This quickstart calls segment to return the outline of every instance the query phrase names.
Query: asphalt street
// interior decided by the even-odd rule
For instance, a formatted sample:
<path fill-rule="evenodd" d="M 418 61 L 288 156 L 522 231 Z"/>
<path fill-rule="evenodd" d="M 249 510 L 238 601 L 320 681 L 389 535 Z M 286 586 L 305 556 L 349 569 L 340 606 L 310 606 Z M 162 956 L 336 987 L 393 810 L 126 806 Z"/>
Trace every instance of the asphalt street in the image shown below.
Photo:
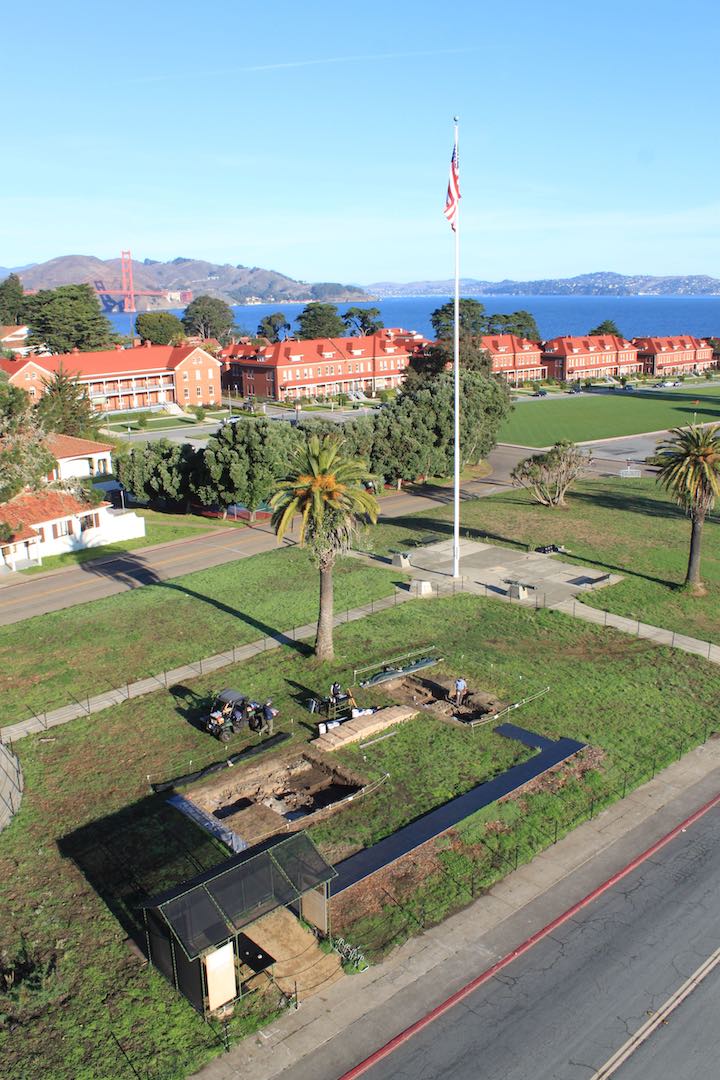
<path fill-rule="evenodd" d="M 615 886 L 460 1003 L 363 1074 L 370 1080 L 481 1080 L 589 1080 L 718 947 L 718 890 L 720 886 L 720 809 L 715 809 Z M 679 1007 L 614 1075 L 620 1080 L 707 1080 L 716 1076 L 720 1037 L 716 1014 L 720 995 L 720 967 Z"/>

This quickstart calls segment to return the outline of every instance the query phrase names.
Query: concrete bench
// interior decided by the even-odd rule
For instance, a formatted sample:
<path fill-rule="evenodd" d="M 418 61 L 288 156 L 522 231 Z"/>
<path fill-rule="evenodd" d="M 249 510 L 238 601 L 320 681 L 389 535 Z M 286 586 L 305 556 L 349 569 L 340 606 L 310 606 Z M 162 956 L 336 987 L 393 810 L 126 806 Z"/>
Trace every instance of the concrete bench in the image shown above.
<path fill-rule="evenodd" d="M 392 554 L 392 566 L 401 569 L 406 570 L 411 568 L 410 553 L 406 552 L 396 552 Z"/>
<path fill-rule="evenodd" d="M 507 595 L 511 599 L 523 600 L 528 598 L 528 592 L 535 590 L 536 586 L 534 584 L 528 583 L 515 579 L 504 579 L 504 584 L 508 585 Z"/>

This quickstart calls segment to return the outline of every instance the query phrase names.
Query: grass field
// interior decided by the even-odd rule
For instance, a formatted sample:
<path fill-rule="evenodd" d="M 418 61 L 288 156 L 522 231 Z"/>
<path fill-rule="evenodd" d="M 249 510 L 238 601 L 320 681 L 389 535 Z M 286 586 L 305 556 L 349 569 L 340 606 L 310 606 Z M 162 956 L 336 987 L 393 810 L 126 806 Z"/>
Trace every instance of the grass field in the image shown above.
<path fill-rule="evenodd" d="M 677 390 L 651 390 L 628 393 L 619 390 L 611 393 L 584 393 L 580 395 L 565 395 L 562 400 L 546 399 L 518 404 L 499 432 L 499 441 L 533 447 L 543 447 L 563 439 L 577 442 L 663 430 L 692 423 L 694 418 L 699 422 L 720 422 L 720 387 L 711 384 Z"/>
<path fill-rule="evenodd" d="M 125 945 L 125 921 L 141 890 L 189 873 L 182 851 L 189 851 L 194 870 L 216 858 L 213 844 L 196 836 L 169 846 L 150 822 L 169 813 L 148 795 L 148 780 L 168 779 L 221 757 L 225 749 L 196 726 L 218 678 L 209 677 L 117 707 L 90 721 L 78 721 L 17 744 L 27 784 L 22 807 L 13 825 L 0 835 L 0 953 L 5 964 L 24 947 L 34 959 L 35 975 L 0 997 L 0 1075 L 16 1077 L 47 1076 L 57 1080 L 101 1080 L 127 1075 L 180 1080 L 222 1049 L 218 1038 L 160 976 L 144 967 Z M 278 724 L 299 741 L 309 738 L 309 716 L 298 703 L 311 690 L 325 689 L 333 677 L 345 678 L 356 664 L 378 661 L 405 649 L 437 643 L 445 659 L 439 674 L 465 673 L 471 687 L 488 689 L 502 699 L 515 700 L 546 684 L 551 692 L 514 714 L 517 722 L 545 734 L 572 736 L 594 747 L 584 766 L 557 773 L 553 782 L 565 789 L 564 806 L 603 787 L 605 775 L 636 768 L 656 747 L 668 747 L 682 731 L 689 746 L 706 717 L 715 718 L 720 700 L 720 670 L 703 661 L 545 611 L 538 613 L 465 595 L 452 599 L 403 605 L 337 630 L 338 661 L 334 666 L 318 665 L 300 642 L 222 673 L 222 680 L 259 696 L 270 692 L 281 710 Z M 369 778 L 391 773 L 382 789 L 313 829 L 314 838 L 330 856 L 375 841 L 416 815 L 495 773 L 525 752 L 485 727 L 472 734 L 423 718 L 399 727 L 397 735 L 362 751 L 346 749 L 342 757 Z M 549 844 L 558 800 L 538 786 L 470 821 L 426 857 L 420 855 L 397 905 L 357 911 L 349 928 L 364 945 L 371 930 L 390 928 L 392 941 L 408 933 L 406 910 L 430 922 L 470 898 L 457 894 L 471 865 L 480 890 L 504 872 L 487 854 L 486 840 L 500 843 L 511 818 L 543 827 Z M 64 837 L 85 825 L 115 848 L 141 880 L 115 883 L 126 895 L 115 916 L 71 858 Z M 251 1004 L 231 1022 L 231 1038 L 252 1030 L 263 1018 Z M 234 753 L 244 744 L 240 735 L 228 748 Z M 368 700 L 383 700 L 379 688 Z M 108 896 L 109 882 L 98 885 Z"/>
<path fill-rule="evenodd" d="M 29 715 L 30 710 L 52 709 L 89 693 L 93 694 L 257 639 L 269 633 L 313 621 L 317 618 L 318 576 L 306 552 L 293 548 L 285 548 L 62 610 L 0 628 L 0 693 L 3 699 L 5 721 Z M 352 558 L 340 561 L 335 574 L 335 610 L 351 608 L 389 594 L 399 577 L 398 572 L 367 567 Z M 102 573 L 102 565 L 89 564 L 88 573 Z"/>
<path fill-rule="evenodd" d="M 709 595 L 694 599 L 681 586 L 685 575 L 689 547 L 690 525 L 684 514 L 651 479 L 629 480 L 605 478 L 580 482 L 569 496 L 567 510 L 551 510 L 535 504 L 527 492 L 519 490 L 461 504 L 462 534 L 472 539 L 526 548 L 552 543 L 565 545 L 579 563 L 624 575 L 621 583 L 581 597 L 586 604 L 720 644 L 720 507 L 708 518 L 704 531 L 702 569 Z M 368 534 L 367 542 L 377 553 L 409 549 L 420 538 L 435 534 L 438 540 L 452 535 L 452 506 L 446 506 L 381 524 Z"/>

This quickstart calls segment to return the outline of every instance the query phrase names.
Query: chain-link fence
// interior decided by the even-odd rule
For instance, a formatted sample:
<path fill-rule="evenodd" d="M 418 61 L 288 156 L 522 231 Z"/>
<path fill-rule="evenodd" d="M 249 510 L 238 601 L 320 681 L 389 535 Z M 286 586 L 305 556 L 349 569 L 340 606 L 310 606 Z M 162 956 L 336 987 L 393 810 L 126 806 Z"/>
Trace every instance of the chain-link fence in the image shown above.
<path fill-rule="evenodd" d="M 72 691 L 59 691 L 54 694 L 43 692 L 36 702 L 26 700 L 19 705 L 11 723 L 0 729 L 0 744 L 17 740 L 27 734 L 41 733 L 77 718 L 86 717 L 127 701 L 161 690 L 168 690 L 184 680 L 202 677 L 288 644 L 308 639 L 315 634 L 316 624 L 312 623 L 292 627 L 249 643 L 234 646 L 222 652 L 163 671 L 138 671 L 133 681 L 122 681 L 111 677 L 99 678 L 96 670 L 88 670 L 87 674 L 73 673 Z M 342 625 L 399 605 L 412 598 L 408 592 L 395 590 L 392 594 L 335 614 L 335 625 Z"/>

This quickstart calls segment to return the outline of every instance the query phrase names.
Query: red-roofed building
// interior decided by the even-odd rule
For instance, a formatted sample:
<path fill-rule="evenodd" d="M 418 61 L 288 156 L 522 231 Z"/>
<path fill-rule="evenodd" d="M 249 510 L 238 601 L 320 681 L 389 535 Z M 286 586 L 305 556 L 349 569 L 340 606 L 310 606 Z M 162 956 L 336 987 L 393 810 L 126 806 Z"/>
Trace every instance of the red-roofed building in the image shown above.
<path fill-rule="evenodd" d="M 615 377 L 640 373 L 644 369 L 635 344 L 615 335 L 577 336 L 556 337 L 543 344 L 543 356 L 548 368 L 548 376 L 567 381 L 589 378 Z"/>
<path fill-rule="evenodd" d="M 27 339 L 29 335 L 29 328 L 25 325 L 0 325 L 0 350 L 6 350 L 21 355 L 25 355 L 31 351 L 30 347 L 27 343 Z"/>
<path fill-rule="evenodd" d="M 652 375 L 682 374 L 702 371 L 713 365 L 713 351 L 710 343 L 687 334 L 682 336 L 635 338 L 634 342 L 646 373 Z"/>
<path fill-rule="evenodd" d="M 111 460 L 112 446 L 90 440 L 53 433 L 46 437 L 45 444 L 57 462 L 57 467 L 49 477 L 49 481 L 66 480 L 87 477 L 102 476 L 112 472 L 112 464 Z"/>
<path fill-rule="evenodd" d="M 43 557 L 91 547 L 96 547 L 145 535 L 145 520 L 133 512 L 112 510 L 107 502 L 93 507 L 68 492 L 47 490 L 38 492 L 24 492 L 8 502 L 0 505 L 0 522 L 12 529 L 12 540 L 0 542 L 0 571 L 6 572 L 42 563 Z"/>
<path fill-rule="evenodd" d="M 491 370 L 493 374 L 501 374 L 510 382 L 515 385 L 527 380 L 538 380 L 547 377 L 547 365 L 543 358 L 541 346 L 537 343 L 511 334 L 482 336 L 481 343 L 482 347 L 491 357 Z"/>
<path fill-rule="evenodd" d="M 33 356 L 16 360 L 0 360 L 0 366 L 8 375 L 11 383 L 26 390 L 35 401 L 44 393 L 44 383 L 61 367 L 86 387 L 93 406 L 98 412 L 152 408 L 173 402 L 181 406 L 214 404 L 220 401 L 222 362 L 201 348 L 193 346 L 152 345 L 148 343 L 131 349 L 117 348 L 92 352 L 74 352 L 61 355 Z"/>
<path fill-rule="evenodd" d="M 289 339 L 272 345 L 260 346 L 242 342 L 228 347 L 221 354 L 226 364 L 224 385 L 239 394 L 276 400 L 295 399 L 305 396 L 327 396 L 358 391 L 369 393 L 400 385 L 413 353 L 428 343 L 421 335 L 393 327 L 368 336 L 304 340 Z"/>

